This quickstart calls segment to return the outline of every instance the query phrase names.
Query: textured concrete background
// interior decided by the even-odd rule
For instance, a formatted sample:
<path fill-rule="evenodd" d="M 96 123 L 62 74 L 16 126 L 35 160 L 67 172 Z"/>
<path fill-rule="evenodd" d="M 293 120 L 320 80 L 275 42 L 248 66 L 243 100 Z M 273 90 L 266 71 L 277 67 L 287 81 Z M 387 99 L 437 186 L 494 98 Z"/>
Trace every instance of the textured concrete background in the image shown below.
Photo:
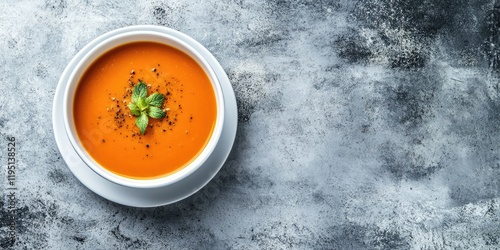
<path fill-rule="evenodd" d="M 17 1 L 9 0 L 0 2 L 0 82 L 1 185 L 4 199 L 0 200 L 0 248 L 33 249 L 442 249 L 500 249 L 500 5 L 495 1 L 408 1 L 404 0 L 274 1 L 178 1 L 114 0 L 107 1 L 77 0 Z M 201 42 L 218 58 L 231 79 L 238 101 L 240 122 L 235 146 L 225 166 L 210 184 L 193 196 L 176 204 L 152 209 L 137 209 L 114 204 L 92 193 L 73 176 L 59 154 L 52 134 L 51 107 L 58 79 L 69 60 L 90 40 L 110 30 L 135 24 L 157 24 L 180 30 Z M 19 164 L 17 185 L 19 189 L 17 240 L 13 246 L 7 239 L 5 175 L 7 136 L 16 136 Z"/>

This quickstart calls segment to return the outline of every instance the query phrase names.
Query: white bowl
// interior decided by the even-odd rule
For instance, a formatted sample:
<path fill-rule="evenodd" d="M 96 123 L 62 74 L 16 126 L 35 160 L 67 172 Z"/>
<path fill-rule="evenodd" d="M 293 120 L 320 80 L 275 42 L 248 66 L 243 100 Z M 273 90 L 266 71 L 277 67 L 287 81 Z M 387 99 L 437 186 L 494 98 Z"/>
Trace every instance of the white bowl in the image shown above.
<path fill-rule="evenodd" d="M 159 32 L 149 31 L 132 31 L 119 34 L 107 38 L 94 47 L 87 53 L 82 58 L 71 73 L 64 92 L 63 108 L 64 122 L 67 134 L 71 144 L 79 156 L 89 168 L 102 177 L 114 183 L 124 186 L 134 188 L 157 188 L 173 184 L 187 177 L 199 168 L 208 158 L 212 153 L 220 138 L 223 129 L 224 113 L 224 98 L 220 83 L 216 75 L 208 62 L 196 50 L 173 34 L 167 34 Z M 94 160 L 83 147 L 78 137 L 73 117 L 73 112 L 74 98 L 76 90 L 81 78 L 89 66 L 102 55 L 114 48 L 125 44 L 145 41 L 154 42 L 167 45 L 175 48 L 185 53 L 195 60 L 203 69 L 212 83 L 216 99 L 217 115 L 213 132 L 208 142 L 200 154 L 190 163 L 179 171 L 161 178 L 142 180 L 123 177 L 107 170 Z"/>

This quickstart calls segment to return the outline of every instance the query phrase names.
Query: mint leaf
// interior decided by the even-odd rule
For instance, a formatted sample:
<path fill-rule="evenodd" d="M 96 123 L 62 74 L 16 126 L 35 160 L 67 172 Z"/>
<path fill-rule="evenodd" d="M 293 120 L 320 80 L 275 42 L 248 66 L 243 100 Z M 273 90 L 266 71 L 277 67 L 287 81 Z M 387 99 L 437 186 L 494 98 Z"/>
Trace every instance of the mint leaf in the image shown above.
<path fill-rule="evenodd" d="M 137 107 L 138 107 L 141 112 L 146 110 L 148 108 L 148 104 L 146 102 L 144 98 L 140 97 L 139 96 L 136 102 Z"/>
<path fill-rule="evenodd" d="M 148 117 L 145 112 L 141 112 L 141 113 L 136 119 L 136 124 L 140 130 L 141 134 L 144 134 L 148 124 Z"/>
<path fill-rule="evenodd" d="M 150 96 L 146 98 L 145 102 L 152 106 L 159 107 L 163 104 L 164 98 L 165 97 L 161 94 L 157 92 L 150 95 Z"/>
<path fill-rule="evenodd" d="M 145 133 L 149 120 L 148 116 L 156 119 L 160 119 L 166 116 L 166 113 L 160 108 L 163 104 L 165 98 L 162 94 L 158 93 L 153 93 L 148 98 L 147 93 L 148 92 L 147 85 L 142 81 L 134 87 L 132 95 L 132 101 L 127 105 L 133 115 L 137 117 L 135 122 L 137 126 L 140 130 L 141 134 L 145 134 Z"/>
<path fill-rule="evenodd" d="M 132 102 L 137 103 L 137 100 L 140 98 L 146 98 L 147 96 L 147 87 L 145 83 L 144 82 L 140 82 L 139 84 L 134 87 L 132 97 Z"/>
<path fill-rule="evenodd" d="M 166 113 L 161 109 L 157 107 L 153 106 L 150 106 L 149 109 L 148 115 L 152 118 L 159 119 L 165 117 Z"/>
<path fill-rule="evenodd" d="M 140 115 L 140 111 L 137 105 L 136 104 L 131 102 L 131 103 L 128 104 L 128 106 L 130 110 L 130 111 L 134 116 L 138 116 Z"/>

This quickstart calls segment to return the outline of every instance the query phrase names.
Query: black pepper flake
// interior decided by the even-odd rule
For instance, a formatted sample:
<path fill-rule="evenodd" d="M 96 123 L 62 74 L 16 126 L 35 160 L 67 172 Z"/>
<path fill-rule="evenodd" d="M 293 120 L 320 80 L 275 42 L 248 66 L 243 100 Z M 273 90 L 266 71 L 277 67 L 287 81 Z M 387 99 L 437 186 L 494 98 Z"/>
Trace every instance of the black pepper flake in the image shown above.
<path fill-rule="evenodd" d="M 149 148 L 150 147 L 149 144 L 146 144 L 146 147 Z"/>
<path fill-rule="evenodd" d="M 105 141 L 106 140 L 102 139 L 102 142 L 105 143 Z"/>

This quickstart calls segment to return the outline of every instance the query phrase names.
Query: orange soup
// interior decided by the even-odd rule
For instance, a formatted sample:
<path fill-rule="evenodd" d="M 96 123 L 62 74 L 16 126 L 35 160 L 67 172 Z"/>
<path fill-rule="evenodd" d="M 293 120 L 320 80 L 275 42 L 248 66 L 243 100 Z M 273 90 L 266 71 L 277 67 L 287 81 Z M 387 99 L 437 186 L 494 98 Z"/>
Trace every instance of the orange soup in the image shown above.
<path fill-rule="evenodd" d="M 80 80 L 74 99 L 74 120 L 79 139 L 90 156 L 103 167 L 112 172 L 122 176 L 137 179 L 150 179 L 162 177 L 173 173 L 185 167 L 199 155 L 209 140 L 215 126 L 217 112 L 215 94 L 210 80 L 200 65 L 188 55 L 172 47 L 157 43 L 147 42 L 134 42 L 112 49 L 99 58 L 89 67 Z M 134 87 L 143 81 L 147 86 L 147 95 L 157 92 L 165 96 L 161 108 L 166 114 L 164 118 L 156 119 L 151 118 L 143 135 L 136 124 L 136 118 L 127 105 L 131 102 Z"/>

